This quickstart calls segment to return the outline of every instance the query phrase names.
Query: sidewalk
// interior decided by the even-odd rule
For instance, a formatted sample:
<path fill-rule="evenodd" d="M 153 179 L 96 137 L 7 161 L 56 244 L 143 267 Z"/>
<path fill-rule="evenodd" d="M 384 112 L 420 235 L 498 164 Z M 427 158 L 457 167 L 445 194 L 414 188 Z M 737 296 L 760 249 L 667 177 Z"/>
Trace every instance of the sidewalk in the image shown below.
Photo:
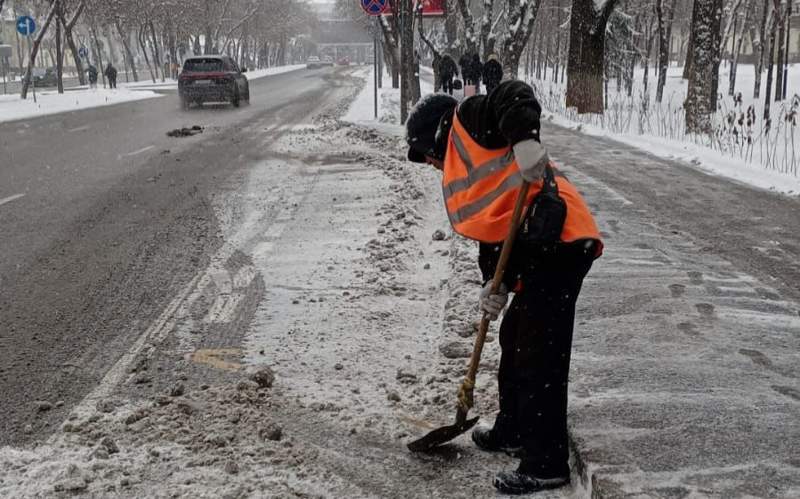
<path fill-rule="evenodd" d="M 721 256 L 706 242 L 693 237 L 692 219 L 668 219 L 651 201 L 676 194 L 659 191 L 659 179 L 653 174 L 649 192 L 633 182 L 612 187 L 600 181 L 597 172 L 635 170 L 646 178 L 650 169 L 674 180 L 678 192 L 687 192 L 707 207 L 708 214 L 695 213 L 715 224 L 713 191 L 692 180 L 689 168 L 652 157 L 646 153 L 607 139 L 589 138 L 574 131 L 546 124 L 542 132 L 554 157 L 583 192 L 598 218 L 607 248 L 587 278 L 578 308 L 571 377 L 570 420 L 576 471 L 588 495 L 595 497 L 800 497 L 800 385 L 798 303 Z M 638 190 L 636 197 L 626 198 L 621 192 Z"/>

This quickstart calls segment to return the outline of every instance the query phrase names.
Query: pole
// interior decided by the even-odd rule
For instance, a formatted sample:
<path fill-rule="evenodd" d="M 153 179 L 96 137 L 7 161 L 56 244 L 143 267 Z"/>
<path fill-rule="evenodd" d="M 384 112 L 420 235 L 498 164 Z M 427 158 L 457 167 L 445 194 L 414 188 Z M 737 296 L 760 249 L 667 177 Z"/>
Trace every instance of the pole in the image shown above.
<path fill-rule="evenodd" d="M 382 88 L 383 72 L 383 56 L 382 37 L 378 39 L 378 52 L 376 56 L 377 57 L 378 71 L 378 88 Z"/>
<path fill-rule="evenodd" d="M 380 29 L 378 25 L 378 18 L 376 15 L 375 24 L 373 46 L 374 79 L 374 117 L 377 121 L 378 115 L 378 96 L 379 66 L 378 59 L 379 55 L 378 50 L 378 30 Z"/>
<path fill-rule="evenodd" d="M 30 18 L 26 18 L 26 35 L 28 40 L 29 52 L 29 62 L 31 69 L 31 84 L 33 95 L 34 103 L 37 103 L 35 81 L 34 68 L 35 70 L 34 62 L 32 56 L 32 50 L 31 31 Z"/>
<path fill-rule="evenodd" d="M 7 58 L 3 57 L 1 61 L 0 59 L 0 64 L 2 64 L 3 74 L 3 83 L 4 95 L 7 94 Z"/>

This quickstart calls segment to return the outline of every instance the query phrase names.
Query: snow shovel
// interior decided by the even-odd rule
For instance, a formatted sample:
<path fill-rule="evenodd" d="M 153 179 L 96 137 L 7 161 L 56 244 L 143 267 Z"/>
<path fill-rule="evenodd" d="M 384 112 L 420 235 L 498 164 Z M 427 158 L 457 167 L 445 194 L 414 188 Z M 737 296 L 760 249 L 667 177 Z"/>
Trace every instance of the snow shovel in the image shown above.
<path fill-rule="evenodd" d="M 467 373 L 459 389 L 456 418 L 453 424 L 432 430 L 424 436 L 407 444 L 408 449 L 413 452 L 426 452 L 450 441 L 472 428 L 477 422 L 479 417 L 467 419 L 468 412 L 473 406 L 473 391 L 478 367 L 490 322 L 488 316 L 484 312 L 474 346 Z M 495 294 L 499 289 L 517 232 L 521 222 L 521 218 L 530 184 L 523 180 L 515 205 L 508 234 L 505 239 L 493 279 L 491 294 Z"/>

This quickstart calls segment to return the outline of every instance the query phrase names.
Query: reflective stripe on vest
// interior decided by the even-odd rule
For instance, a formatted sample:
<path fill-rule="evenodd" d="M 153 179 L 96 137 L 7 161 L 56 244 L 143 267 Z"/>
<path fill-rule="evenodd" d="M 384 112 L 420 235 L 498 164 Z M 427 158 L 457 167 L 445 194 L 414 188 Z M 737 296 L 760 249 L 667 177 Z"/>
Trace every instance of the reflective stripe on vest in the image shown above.
<path fill-rule="evenodd" d="M 520 185 L 523 181 L 510 146 L 497 149 L 485 149 L 469 136 L 455 112 L 445 157 L 442 189 L 447 212 L 453 229 L 465 237 L 487 243 L 503 242 L 507 234 Z M 587 238 L 601 240 L 594 220 L 585 203 L 573 185 L 556 170 L 559 193 L 567 205 L 567 217 L 561 239 L 566 242 Z M 527 201 L 528 206 L 541 189 L 542 181 L 531 184 Z"/>

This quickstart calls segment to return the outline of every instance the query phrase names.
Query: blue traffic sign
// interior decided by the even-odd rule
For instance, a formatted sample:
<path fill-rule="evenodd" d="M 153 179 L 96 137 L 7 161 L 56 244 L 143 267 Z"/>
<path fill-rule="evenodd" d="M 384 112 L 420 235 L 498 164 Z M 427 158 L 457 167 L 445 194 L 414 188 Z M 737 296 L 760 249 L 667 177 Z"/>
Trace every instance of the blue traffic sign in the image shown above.
<path fill-rule="evenodd" d="M 36 24 L 33 18 L 29 16 L 25 15 L 26 16 L 21 16 L 17 19 L 16 24 L 17 31 L 24 36 L 29 36 L 33 34 L 36 30 Z"/>
<path fill-rule="evenodd" d="M 362 9 L 370 16 L 377 16 L 382 14 L 386 10 L 387 6 L 387 0 L 360 0 Z"/>
<path fill-rule="evenodd" d="M 80 57 L 85 58 L 88 56 L 89 52 L 87 48 L 82 46 L 82 47 L 79 48 L 78 53 Z"/>

